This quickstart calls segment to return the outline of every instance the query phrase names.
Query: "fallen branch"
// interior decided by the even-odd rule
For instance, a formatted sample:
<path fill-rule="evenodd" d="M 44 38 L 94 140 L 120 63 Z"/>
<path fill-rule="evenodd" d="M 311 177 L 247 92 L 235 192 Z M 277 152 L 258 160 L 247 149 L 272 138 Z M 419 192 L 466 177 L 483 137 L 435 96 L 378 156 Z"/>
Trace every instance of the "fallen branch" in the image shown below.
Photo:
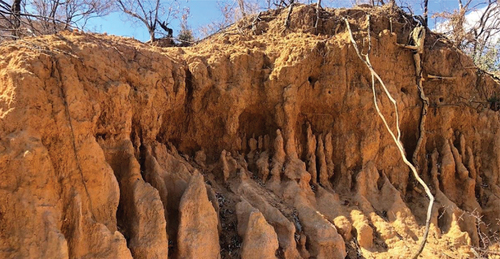
<path fill-rule="evenodd" d="M 423 187 L 430 201 L 427 212 L 426 227 L 425 232 L 418 250 L 411 258 L 417 258 L 423 249 L 427 240 L 432 212 L 432 209 L 434 201 L 434 197 L 426 183 L 420 178 L 414 165 L 410 163 L 406 157 L 404 148 L 401 143 L 400 140 L 401 133 L 399 127 L 399 123 L 398 112 L 396 102 L 387 89 L 383 81 L 373 68 L 370 61 L 369 57 L 370 48 L 367 53 L 362 56 L 352 34 L 348 20 L 344 18 L 350 37 L 350 39 L 355 49 L 358 56 L 371 72 L 373 99 L 377 112 L 398 148 L 403 161 L 411 170 L 414 176 Z M 397 136 L 390 128 L 385 117 L 381 112 L 377 102 L 377 98 L 375 88 L 375 78 L 377 79 L 389 99 L 393 104 L 395 108 L 396 118 L 396 126 Z M 369 20 L 371 16 L 367 15 L 368 25 L 368 33 L 369 41 L 371 41 L 370 37 Z M 371 42 L 370 43 L 370 47 L 371 49 Z"/>

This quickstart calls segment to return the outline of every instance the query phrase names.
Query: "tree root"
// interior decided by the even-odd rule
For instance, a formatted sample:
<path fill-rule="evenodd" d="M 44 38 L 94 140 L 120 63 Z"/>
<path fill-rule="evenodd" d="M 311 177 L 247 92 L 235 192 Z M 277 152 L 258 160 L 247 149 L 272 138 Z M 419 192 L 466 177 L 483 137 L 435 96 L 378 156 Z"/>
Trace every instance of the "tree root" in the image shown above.
<path fill-rule="evenodd" d="M 62 76 L 59 61 L 54 55 L 51 55 L 54 69 L 56 69 L 57 75 L 56 79 L 60 85 L 60 92 L 63 103 L 65 107 L 65 114 L 67 118 L 70 130 L 72 141 L 73 152 L 78 170 L 80 174 L 81 180 L 88 199 L 91 218 L 96 221 L 93 208 L 92 200 L 86 183 L 81 164 L 78 154 L 78 151 L 76 145 L 76 139 L 75 135 L 68 103 L 67 100 L 67 93 L 66 93 Z"/>
<path fill-rule="evenodd" d="M 430 201 L 427 212 L 426 226 L 425 231 L 418 249 L 412 256 L 412 258 L 417 258 L 422 251 L 426 243 L 428 235 L 434 200 L 435 199 L 426 183 L 421 179 L 414 165 L 407 160 L 404 148 L 400 140 L 401 133 L 399 127 L 399 123 L 398 112 L 396 102 L 387 89 L 384 83 L 380 77 L 375 71 L 372 66 L 369 57 L 369 53 L 371 49 L 370 26 L 370 21 L 369 23 L 370 16 L 367 14 L 368 26 L 368 31 L 369 49 L 367 54 L 361 54 L 352 34 L 348 20 L 344 18 L 350 37 L 350 39 L 355 49 L 358 56 L 371 72 L 372 84 L 373 99 L 377 112 L 398 148 L 403 161 L 411 170 L 414 176 L 423 187 Z M 393 103 L 396 115 L 396 134 L 391 130 L 384 115 L 381 112 L 377 102 L 377 98 L 375 88 L 375 78 L 379 82 L 390 101 Z M 421 90 L 421 97 L 423 92 Z"/>
<path fill-rule="evenodd" d="M 420 96 L 419 96 L 422 102 L 422 108 L 420 120 L 419 131 L 419 137 L 417 141 L 417 144 L 412 157 L 412 162 L 418 170 L 418 154 L 421 146 L 425 137 L 425 123 L 428 111 L 429 103 L 429 99 L 427 98 L 423 89 L 423 79 L 421 76 L 421 71 L 422 73 L 420 62 L 420 54 L 416 53 L 414 55 L 414 60 L 416 68 L 417 86 Z"/>
<path fill-rule="evenodd" d="M 413 163 L 415 166 L 416 170 L 419 170 L 418 157 L 419 151 L 425 138 L 425 125 L 426 119 L 428 112 L 429 103 L 429 99 L 427 98 L 423 89 L 423 79 L 421 76 L 417 76 L 418 78 L 418 88 L 420 96 L 422 103 L 422 109 L 420 118 L 419 131 L 419 136 L 412 158 Z M 432 205 L 433 199 L 431 199 L 427 215 L 426 226 L 423 238 L 416 252 L 411 258 L 416 259 L 421 252 L 423 251 L 429 231 L 430 223 L 430 218 L 432 211 Z M 415 65 L 420 67 L 420 54 L 415 52 L 414 57 Z M 430 199 L 431 195 L 428 187 L 424 186 L 426 192 Z M 422 180 L 416 177 L 419 182 Z M 415 57 L 418 56 L 418 58 Z"/>

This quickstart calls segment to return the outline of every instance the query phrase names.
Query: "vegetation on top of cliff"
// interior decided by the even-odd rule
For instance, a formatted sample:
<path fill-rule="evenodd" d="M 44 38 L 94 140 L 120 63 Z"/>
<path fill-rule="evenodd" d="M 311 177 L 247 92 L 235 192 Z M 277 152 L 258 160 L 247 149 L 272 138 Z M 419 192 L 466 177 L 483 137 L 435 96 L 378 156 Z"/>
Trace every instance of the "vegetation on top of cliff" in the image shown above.
<path fill-rule="evenodd" d="M 174 38 L 181 46 L 186 46 L 195 42 L 193 29 L 188 26 L 188 19 L 197 19 L 189 15 L 189 8 L 183 7 L 176 1 L 142 0 L 116 0 L 112 1 L 94 0 L 75 0 L 71 1 L 51 0 L 15 0 L 11 2 L 0 0 L 0 40 L 55 33 L 59 31 L 74 29 L 87 30 L 87 22 L 91 19 L 104 16 L 113 12 L 120 12 L 129 17 L 129 22 L 138 23 L 146 29 L 150 36 L 149 42 L 162 41 L 161 46 L 175 46 Z M 500 30 L 500 5 L 495 0 L 457 0 L 456 6 L 452 3 L 447 3 L 446 8 L 433 10 L 429 10 L 428 5 L 436 4 L 431 0 L 409 1 L 401 1 L 397 7 L 396 1 L 368 1 L 334 2 L 317 0 L 315 4 L 317 11 L 317 18 L 314 24 L 315 29 L 320 19 L 321 10 L 328 7 L 377 6 L 388 6 L 404 9 L 410 14 L 420 18 L 427 26 L 429 18 L 433 19 L 434 28 L 448 37 L 455 45 L 472 57 L 476 65 L 487 71 L 496 73 L 500 72 L 500 54 L 499 50 Z M 200 31 L 203 37 L 226 28 L 241 19 L 260 20 L 259 14 L 266 11 L 286 9 L 302 1 L 258 0 L 217 0 L 220 11 L 220 19 L 200 28 L 193 28 Z M 172 20 L 179 20 L 179 34 L 174 37 Z M 414 12 L 418 5 L 421 5 L 422 13 Z M 310 4 L 314 1 L 306 1 Z"/>

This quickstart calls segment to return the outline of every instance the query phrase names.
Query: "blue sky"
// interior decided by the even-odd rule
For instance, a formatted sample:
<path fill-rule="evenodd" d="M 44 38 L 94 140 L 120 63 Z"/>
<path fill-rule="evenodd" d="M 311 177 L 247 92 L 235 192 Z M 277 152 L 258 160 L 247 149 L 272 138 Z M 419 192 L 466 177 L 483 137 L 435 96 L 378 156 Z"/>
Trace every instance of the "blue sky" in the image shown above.
<path fill-rule="evenodd" d="M 141 23 L 135 22 L 125 15 L 118 12 L 115 12 L 105 17 L 92 19 L 87 24 L 86 29 L 93 31 L 117 35 L 137 38 L 142 41 L 146 41 L 149 39 L 149 35 L 145 27 Z M 215 20 L 219 19 L 220 13 L 216 0 L 193 0 L 187 1 L 183 0 L 179 0 L 180 8 L 188 7 L 190 10 L 190 15 L 188 19 L 189 26 L 195 31 L 200 27 L 208 24 Z M 173 20 L 171 24 L 174 31 L 174 36 L 178 34 L 180 26 L 178 20 Z"/>
<path fill-rule="evenodd" d="M 89 21 L 86 27 L 87 30 L 117 35 L 122 36 L 133 37 L 142 41 L 147 41 L 149 38 L 146 28 L 141 23 L 135 22 L 130 18 L 123 14 L 116 12 L 105 17 L 93 19 Z M 221 14 L 219 9 L 217 0 L 178 0 L 180 8 L 190 8 L 190 15 L 188 21 L 189 25 L 196 35 L 200 27 L 208 24 L 216 20 L 220 20 Z M 446 10 L 449 11 L 458 7 L 458 0 L 429 0 L 429 10 L 430 14 Z M 411 6 L 412 10 L 417 14 L 422 14 L 422 9 L 418 0 L 396 0 L 400 6 Z M 328 6 L 336 5 L 345 6 L 351 5 L 351 0 L 323 0 L 323 3 Z M 177 35 L 179 31 L 179 20 L 172 20 L 171 26 L 174 30 L 174 35 Z M 432 28 L 434 24 L 434 20 L 430 18 L 430 27 Z M 233 0 L 235 5 L 237 0 Z M 232 0 L 226 0 L 229 2 Z"/>

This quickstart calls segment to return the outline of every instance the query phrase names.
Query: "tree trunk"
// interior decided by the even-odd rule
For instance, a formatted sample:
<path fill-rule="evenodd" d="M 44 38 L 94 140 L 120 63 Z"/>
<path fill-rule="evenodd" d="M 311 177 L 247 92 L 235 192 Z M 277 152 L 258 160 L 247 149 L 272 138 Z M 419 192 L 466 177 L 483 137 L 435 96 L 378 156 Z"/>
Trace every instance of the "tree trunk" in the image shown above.
<path fill-rule="evenodd" d="M 20 26 L 21 20 L 20 14 L 21 4 L 21 0 L 14 0 L 13 4 L 12 4 L 11 8 L 13 23 L 12 22 L 13 28 L 13 36 L 15 36 L 17 38 L 19 35 L 18 30 Z"/>
<path fill-rule="evenodd" d="M 150 40 L 149 39 L 150 43 L 154 42 L 156 40 L 155 37 L 155 31 L 150 29 L 149 28 L 148 32 L 149 30 Z"/>
<path fill-rule="evenodd" d="M 423 26 L 427 27 L 428 25 L 428 0 L 424 0 L 424 19 L 425 25 Z"/>

